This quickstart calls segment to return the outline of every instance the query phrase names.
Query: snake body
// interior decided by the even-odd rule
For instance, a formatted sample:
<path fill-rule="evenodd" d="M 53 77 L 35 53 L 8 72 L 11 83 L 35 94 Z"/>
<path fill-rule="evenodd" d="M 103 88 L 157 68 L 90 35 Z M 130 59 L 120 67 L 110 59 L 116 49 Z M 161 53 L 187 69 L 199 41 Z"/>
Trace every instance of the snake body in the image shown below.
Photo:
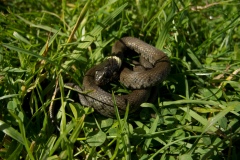
<path fill-rule="evenodd" d="M 105 91 L 100 87 L 96 81 L 96 73 L 102 73 L 102 71 L 109 68 L 110 65 L 110 70 L 113 69 L 113 71 L 110 71 L 113 75 L 117 73 L 116 68 L 117 70 L 121 67 L 114 67 L 118 62 L 117 58 L 108 59 L 102 64 L 97 65 L 88 70 L 85 75 L 83 81 L 83 91 L 88 93 L 85 95 L 79 95 L 80 100 L 83 106 L 91 106 L 101 114 L 108 117 L 115 117 L 115 112 L 114 105 L 117 105 L 120 114 L 124 114 L 128 104 L 130 107 L 130 113 L 136 111 L 143 102 L 146 102 L 149 96 L 151 87 L 156 85 L 161 82 L 166 78 L 170 71 L 170 61 L 168 57 L 165 53 L 150 45 L 144 42 L 139 39 L 132 37 L 124 37 L 117 41 L 112 48 L 112 55 L 119 57 L 122 62 L 123 57 L 127 54 L 126 51 L 130 49 L 136 52 L 152 66 L 152 68 L 147 70 L 141 71 L 133 71 L 127 68 L 123 68 L 120 74 L 120 82 L 124 84 L 125 86 L 134 89 L 131 93 L 127 95 L 115 95 L 113 98 L 113 95 Z M 150 65 L 148 64 L 140 63 L 144 66 Z"/>

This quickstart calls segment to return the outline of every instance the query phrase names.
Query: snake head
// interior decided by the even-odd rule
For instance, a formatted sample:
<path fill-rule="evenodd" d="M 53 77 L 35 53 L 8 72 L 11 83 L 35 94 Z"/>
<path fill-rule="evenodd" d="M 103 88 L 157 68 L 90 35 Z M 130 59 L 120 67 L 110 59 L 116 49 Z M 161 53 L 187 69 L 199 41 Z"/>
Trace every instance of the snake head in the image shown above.
<path fill-rule="evenodd" d="M 104 61 L 101 65 L 96 68 L 98 68 L 95 72 L 95 83 L 100 86 L 100 85 L 104 85 L 115 79 L 116 79 L 118 74 L 117 75 L 119 68 L 120 70 L 121 64 L 117 61 L 119 60 L 116 60 L 115 56 L 113 56 L 109 58 Z"/>
<path fill-rule="evenodd" d="M 96 85 L 100 86 L 105 85 L 111 81 L 117 78 L 117 70 L 112 70 L 112 68 L 106 67 L 105 67 L 101 70 L 96 70 L 95 73 L 95 81 Z"/>
<path fill-rule="evenodd" d="M 111 77 L 111 73 L 109 73 L 108 68 L 104 67 L 104 68 L 100 70 L 96 70 L 95 73 L 95 83 L 98 85 L 104 85 L 108 83 L 109 81 L 109 77 Z"/>

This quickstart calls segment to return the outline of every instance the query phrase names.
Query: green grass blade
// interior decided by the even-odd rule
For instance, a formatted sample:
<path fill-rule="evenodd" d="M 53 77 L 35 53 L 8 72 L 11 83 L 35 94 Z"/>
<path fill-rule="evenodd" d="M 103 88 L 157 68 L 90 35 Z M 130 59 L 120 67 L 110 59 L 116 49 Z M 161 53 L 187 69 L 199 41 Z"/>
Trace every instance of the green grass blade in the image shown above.
<path fill-rule="evenodd" d="M 107 25 L 108 27 L 109 22 L 111 21 L 122 12 L 127 5 L 129 3 L 126 3 L 124 4 L 118 8 L 116 9 L 105 18 L 101 23 L 101 25 L 97 25 L 86 37 L 84 40 L 84 42 L 79 44 L 78 47 L 81 48 L 85 49 L 86 48 L 91 44 L 102 31 Z"/>
<path fill-rule="evenodd" d="M 11 137 L 22 144 L 23 145 L 24 145 L 24 141 L 22 137 L 21 133 L 20 133 L 16 130 L 10 126 L 6 123 L 0 120 L 0 130 L 7 135 Z"/>
<path fill-rule="evenodd" d="M 18 18 L 24 22 L 32 27 L 33 27 L 45 30 L 51 33 L 55 33 L 56 34 L 57 33 L 62 36 L 67 36 L 67 35 L 51 27 L 44 25 L 39 24 L 35 24 L 27 20 L 19 15 L 16 15 Z"/>
<path fill-rule="evenodd" d="M 227 114 L 231 111 L 235 109 L 235 107 L 240 106 L 240 103 L 238 102 L 234 102 L 236 103 L 229 103 L 227 107 L 215 116 L 211 118 L 211 120 L 205 125 L 203 133 L 207 132 L 207 131 L 219 121 Z"/>

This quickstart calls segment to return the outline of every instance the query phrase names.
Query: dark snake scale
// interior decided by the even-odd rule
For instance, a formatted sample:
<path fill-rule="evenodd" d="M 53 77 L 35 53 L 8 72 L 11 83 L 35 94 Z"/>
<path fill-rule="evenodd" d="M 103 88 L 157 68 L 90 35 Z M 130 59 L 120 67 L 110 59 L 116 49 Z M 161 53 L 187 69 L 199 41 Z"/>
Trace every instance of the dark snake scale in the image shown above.
<path fill-rule="evenodd" d="M 129 88 L 133 89 L 131 93 L 127 95 L 115 95 L 115 102 L 118 108 L 120 114 L 124 114 L 127 106 L 127 105 L 131 106 L 129 112 L 132 113 L 137 110 L 142 103 L 147 101 L 149 97 L 150 91 L 149 89 L 154 86 L 161 82 L 166 78 L 170 71 L 170 61 L 168 57 L 165 53 L 150 45 L 144 42 L 139 39 L 132 37 L 124 37 L 117 41 L 112 48 L 112 54 L 122 58 L 128 53 L 127 50 L 132 50 L 141 55 L 145 60 L 153 66 L 153 68 L 147 70 L 139 71 L 133 71 L 127 68 L 123 68 L 120 74 L 120 82 Z M 87 95 L 83 95 L 79 94 L 80 102 L 85 106 L 91 106 L 101 114 L 108 117 L 115 117 L 115 113 L 113 97 L 111 93 L 108 93 L 102 89 L 97 85 L 94 77 L 96 73 L 103 64 L 99 64 L 88 70 L 85 75 L 83 81 L 83 91 L 89 92 Z M 112 59 L 106 59 L 111 63 Z M 140 63 L 144 66 L 146 64 Z"/>

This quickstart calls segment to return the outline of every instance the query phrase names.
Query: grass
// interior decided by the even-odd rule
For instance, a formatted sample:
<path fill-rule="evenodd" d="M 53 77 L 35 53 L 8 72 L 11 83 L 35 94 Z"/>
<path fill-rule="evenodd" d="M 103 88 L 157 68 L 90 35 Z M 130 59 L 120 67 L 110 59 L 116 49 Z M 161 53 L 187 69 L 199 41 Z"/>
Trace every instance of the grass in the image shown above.
<path fill-rule="evenodd" d="M 24 2 L 20 0 L 10 1 L 2 0 L 0 10 L 0 99 L 1 103 L 0 130 L 1 143 L 0 148 L 0 158 L 5 159 L 127 159 L 187 159 L 224 159 L 233 160 L 240 156 L 239 150 L 240 116 L 240 72 L 240 16 L 239 12 L 240 4 L 237 0 L 221 1 L 216 0 L 204 1 L 176 1 L 172 0 L 160 1 L 130 1 L 118 0 L 102 1 L 98 0 L 72 1 L 48 1 L 44 0 L 38 1 L 29 0 Z M 63 93 L 63 85 L 67 82 L 74 82 L 80 86 L 85 72 L 95 64 L 101 62 L 111 51 L 111 47 L 116 40 L 124 36 L 134 36 L 165 51 L 171 59 L 172 67 L 171 73 L 165 81 L 159 86 L 158 100 L 155 104 L 144 103 L 135 116 L 127 115 L 121 118 L 117 114 L 116 119 L 107 118 L 100 115 L 91 108 L 85 108 L 81 106 L 74 91 Z M 59 121 L 60 131 L 50 121 L 48 109 L 52 102 L 58 100 L 55 106 L 60 111 L 57 116 Z M 54 89 L 60 85 L 61 96 L 55 96 Z"/>

